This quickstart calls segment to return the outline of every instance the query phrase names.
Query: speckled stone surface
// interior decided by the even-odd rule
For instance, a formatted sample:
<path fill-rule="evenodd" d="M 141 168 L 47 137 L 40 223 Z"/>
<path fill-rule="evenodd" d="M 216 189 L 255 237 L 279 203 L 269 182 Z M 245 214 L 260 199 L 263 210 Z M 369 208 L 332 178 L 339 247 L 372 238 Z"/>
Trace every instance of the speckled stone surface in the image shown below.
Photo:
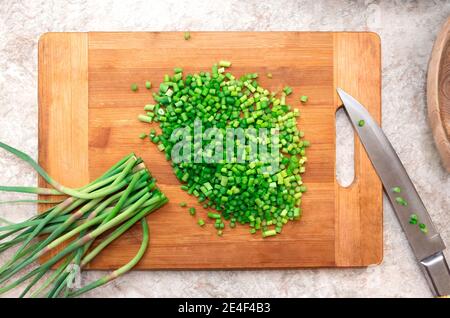
<path fill-rule="evenodd" d="M 0 140 L 16 146 L 37 157 L 37 44 L 40 34 L 50 31 L 104 31 L 235 30 L 258 31 L 281 30 L 314 31 L 368 30 L 377 32 L 382 38 L 383 88 L 383 127 L 408 171 L 444 240 L 450 246 L 450 177 L 441 166 L 427 121 L 425 96 L 427 63 L 437 31 L 450 12 L 450 1 L 327 1 L 323 0 L 305 1 L 262 1 L 256 0 L 238 1 L 189 1 L 107 0 L 87 1 L 1 0 L 0 6 Z M 276 270 L 266 271 L 177 271 L 133 272 L 87 295 L 93 297 L 297 297 L 430 297 L 430 293 L 388 202 L 384 199 L 384 262 L 379 266 L 357 269 Z M 0 185 L 36 185 L 36 175 L 31 168 L 0 150 Z M 35 206 L 0 206 L 0 215 L 15 221 L 36 214 Z M 90 272 L 83 276 L 84 282 L 97 278 L 102 272 Z M 1 194 L 0 200 L 18 198 L 11 194 Z M 18 292 L 11 292 L 6 296 L 17 296 Z M 7 255 L 1 255 L 0 263 L 4 261 Z"/>

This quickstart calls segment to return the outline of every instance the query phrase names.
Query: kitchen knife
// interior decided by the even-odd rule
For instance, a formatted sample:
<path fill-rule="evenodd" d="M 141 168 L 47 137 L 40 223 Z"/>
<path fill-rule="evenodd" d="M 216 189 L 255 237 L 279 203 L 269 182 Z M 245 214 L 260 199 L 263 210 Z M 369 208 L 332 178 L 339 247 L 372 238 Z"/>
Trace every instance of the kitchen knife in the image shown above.
<path fill-rule="evenodd" d="M 450 295 L 450 271 L 443 252 L 445 246 L 413 184 L 393 147 L 379 126 L 362 105 L 350 95 L 338 87 L 337 92 L 343 102 L 343 106 L 367 153 L 375 169 L 383 184 L 385 192 L 389 199 L 416 258 L 434 295 L 439 296 Z"/>

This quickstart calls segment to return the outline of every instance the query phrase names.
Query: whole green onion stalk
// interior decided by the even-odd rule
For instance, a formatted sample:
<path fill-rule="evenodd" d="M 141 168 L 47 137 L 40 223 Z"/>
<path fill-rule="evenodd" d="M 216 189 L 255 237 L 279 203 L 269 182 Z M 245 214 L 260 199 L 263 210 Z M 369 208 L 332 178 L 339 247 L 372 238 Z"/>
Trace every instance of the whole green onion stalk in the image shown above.
<path fill-rule="evenodd" d="M 167 198 L 156 186 L 156 182 L 144 165 L 142 159 L 130 154 L 123 158 L 97 179 L 83 187 L 76 189 L 72 189 L 61 185 L 50 177 L 30 156 L 10 146 L 0 142 L 0 147 L 30 164 L 47 182 L 52 188 L 0 186 L 0 191 L 11 191 L 34 194 L 63 196 L 62 200 L 57 201 L 45 200 L 18 200 L 9 203 L 44 203 L 51 206 L 44 212 L 27 220 L 17 223 L 12 223 L 0 218 L 0 254 L 12 248 L 19 247 L 10 259 L 0 266 L 0 294 L 4 293 L 25 284 L 20 297 L 26 297 L 30 292 L 32 297 L 75 297 L 109 282 L 132 269 L 142 258 L 148 246 L 149 232 L 146 217 L 167 202 Z M 135 257 L 127 264 L 97 281 L 88 284 L 78 289 L 72 289 L 75 268 L 82 270 L 100 254 L 104 249 L 140 221 L 143 231 L 143 238 L 141 246 Z M 45 254 L 46 260 L 37 265 L 35 264 Z M 99 244 L 92 244 L 97 240 Z M 55 266 L 54 272 L 50 273 Z"/>

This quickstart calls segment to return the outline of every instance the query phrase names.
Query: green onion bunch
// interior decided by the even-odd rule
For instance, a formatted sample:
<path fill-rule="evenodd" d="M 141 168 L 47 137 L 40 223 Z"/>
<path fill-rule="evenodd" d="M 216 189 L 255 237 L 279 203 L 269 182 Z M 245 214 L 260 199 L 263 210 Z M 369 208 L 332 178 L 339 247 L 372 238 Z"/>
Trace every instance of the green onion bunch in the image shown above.
<path fill-rule="evenodd" d="M 146 113 L 138 116 L 139 120 L 146 123 L 159 123 L 160 134 L 153 127 L 148 135 L 143 133 L 140 138 L 148 138 L 155 143 L 160 151 L 164 151 L 167 160 L 171 160 L 174 173 L 183 184 L 181 188 L 196 197 L 208 209 L 213 209 L 220 213 L 220 218 L 215 218 L 215 225 L 220 236 L 224 227 L 222 218 L 229 221 L 230 227 L 235 227 L 237 223 L 248 224 L 252 234 L 260 230 L 264 238 L 281 233 L 283 225 L 289 221 L 299 219 L 301 215 L 301 198 L 306 189 L 301 176 L 305 172 L 306 152 L 309 142 L 303 139 L 305 133 L 297 128 L 298 109 L 293 109 L 285 102 L 293 89 L 287 86 L 278 94 L 261 87 L 257 82 L 258 74 L 254 73 L 246 74 L 238 79 L 226 70 L 232 64 L 228 61 L 221 61 L 212 67 L 212 71 L 184 76 L 182 68 L 175 68 L 173 76 L 165 75 L 157 93 L 152 94 L 155 102 L 144 106 Z M 261 160 L 226 160 L 225 155 L 218 161 L 211 162 L 215 147 L 204 140 L 196 144 L 195 126 L 197 121 L 201 122 L 202 135 L 209 128 L 216 127 L 224 137 L 229 128 L 253 129 L 258 131 L 263 128 L 271 133 L 278 132 L 279 141 L 277 151 L 271 158 L 279 164 L 277 170 L 271 170 L 267 163 Z M 191 149 L 194 154 L 202 153 L 202 161 L 176 162 L 172 157 L 172 151 L 176 145 L 180 136 L 177 130 L 187 128 L 193 133 L 188 138 L 193 141 Z M 271 139 L 263 140 L 256 138 L 267 146 L 273 145 Z M 249 159 L 248 144 L 244 148 L 244 158 Z M 247 140 L 253 138 L 246 135 Z"/>
<path fill-rule="evenodd" d="M 25 221 L 15 224 L 9 224 L 0 227 L 0 254 L 14 247 L 17 248 L 10 259 L 0 266 L 0 295 L 25 283 L 27 283 L 20 296 L 23 297 L 30 293 L 32 297 L 75 297 L 104 284 L 127 272 L 135 266 L 143 256 L 149 244 L 149 230 L 145 217 L 166 203 L 168 199 L 156 188 L 156 182 L 144 165 L 141 159 L 132 154 L 124 157 L 99 178 L 85 186 L 77 189 L 64 187 L 54 180 L 27 154 L 0 142 L 0 147 L 29 163 L 52 188 L 18 187 L 0 186 L 0 191 L 9 191 L 49 195 L 61 197 L 60 201 L 36 200 L 35 203 L 45 203 L 50 207 L 44 212 Z M 106 247 L 139 221 L 143 231 L 142 245 L 136 255 L 129 263 L 107 275 L 78 289 L 72 288 L 75 270 L 82 270 Z M 39 259 L 41 264 L 35 265 Z M 57 269 L 50 273 L 51 268 Z"/>

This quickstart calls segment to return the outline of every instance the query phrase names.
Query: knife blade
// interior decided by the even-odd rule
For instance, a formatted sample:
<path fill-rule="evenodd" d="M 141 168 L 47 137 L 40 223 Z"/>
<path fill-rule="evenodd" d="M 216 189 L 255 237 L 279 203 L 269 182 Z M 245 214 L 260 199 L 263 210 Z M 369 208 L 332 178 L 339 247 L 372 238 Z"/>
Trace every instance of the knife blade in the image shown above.
<path fill-rule="evenodd" d="M 383 185 L 384 190 L 392 205 L 396 215 L 418 262 L 434 295 L 439 296 L 450 295 L 450 271 L 443 252 L 446 247 L 440 235 L 434 225 L 418 193 L 393 147 L 380 127 L 365 108 L 357 100 L 340 88 L 337 88 L 337 92 L 343 103 L 344 108 L 370 159 Z"/>

